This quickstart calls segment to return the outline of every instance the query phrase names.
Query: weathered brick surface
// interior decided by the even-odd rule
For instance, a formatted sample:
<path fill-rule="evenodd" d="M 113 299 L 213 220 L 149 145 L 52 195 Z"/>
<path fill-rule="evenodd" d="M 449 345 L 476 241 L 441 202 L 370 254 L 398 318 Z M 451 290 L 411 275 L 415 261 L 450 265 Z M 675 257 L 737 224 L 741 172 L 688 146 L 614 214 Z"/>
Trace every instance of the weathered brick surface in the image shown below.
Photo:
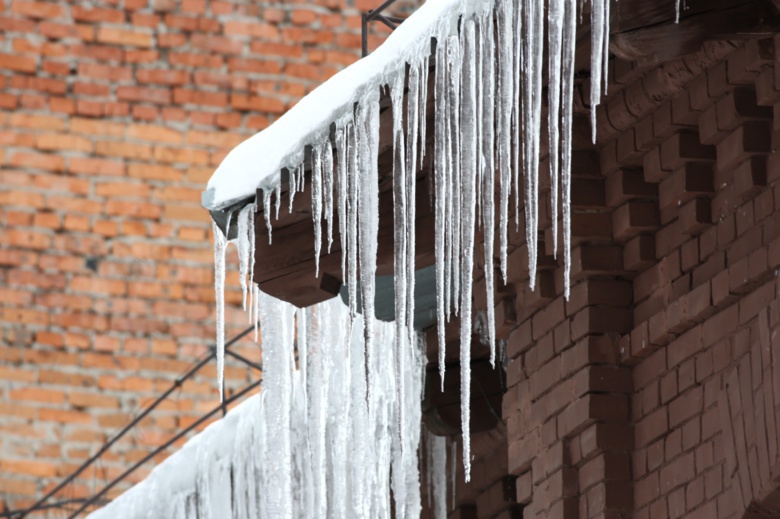
<path fill-rule="evenodd" d="M 777 503 L 780 450 L 777 440 L 780 394 L 776 352 L 780 309 L 776 278 L 780 260 L 780 228 L 777 223 L 778 177 L 777 139 L 770 118 L 777 120 L 775 69 L 772 56 L 776 41 L 762 40 L 710 54 L 712 61 L 690 58 L 675 92 L 656 80 L 656 72 L 616 61 L 617 79 L 599 125 L 606 206 L 596 212 L 610 215 L 611 230 L 594 223 L 583 227 L 573 250 L 571 299 L 561 308 L 554 309 L 562 290 L 562 274 L 556 270 L 556 290 L 541 307 L 525 308 L 518 295 L 518 327 L 508 333 L 508 388 L 502 408 L 507 425 L 508 469 L 517 476 L 517 501 L 526 505 L 524 517 L 692 517 L 723 518 L 780 514 Z M 641 84 L 655 102 L 639 97 L 633 84 Z M 591 253 L 615 249 L 615 256 Z"/>
<path fill-rule="evenodd" d="M 321 0 L 307 4 L 264 4 L 240 1 L 154 0 L 71 2 L 5 0 L 0 2 L 0 281 L 0 479 L 0 509 L 24 507 L 65 476 L 205 352 L 214 337 L 212 254 L 208 214 L 198 204 L 207 179 L 230 147 L 263 128 L 338 69 L 358 59 L 360 46 L 360 13 L 379 3 Z M 86 495 L 217 403 L 215 367 L 208 367 L 102 459 L 101 463 L 59 494 L 61 499 Z M 244 328 L 236 271 L 228 272 L 228 336 Z M 227 359 L 227 378 L 230 391 L 259 376 Z M 388 32 L 376 23 L 368 44 L 374 49 Z M 259 348 L 247 340 L 242 345 L 247 357 L 259 360 Z M 129 479 L 136 482 L 151 466 Z M 236 265 L 232 249 L 228 264 Z"/>

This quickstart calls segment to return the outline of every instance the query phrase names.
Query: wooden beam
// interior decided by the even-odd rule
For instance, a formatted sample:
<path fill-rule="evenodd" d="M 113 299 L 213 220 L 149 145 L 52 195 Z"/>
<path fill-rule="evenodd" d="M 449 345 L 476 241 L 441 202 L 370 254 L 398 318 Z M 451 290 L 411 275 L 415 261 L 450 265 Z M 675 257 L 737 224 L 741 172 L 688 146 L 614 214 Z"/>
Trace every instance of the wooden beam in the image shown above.
<path fill-rule="evenodd" d="M 272 217 L 273 228 L 270 243 L 264 213 L 257 213 L 255 217 L 256 241 L 254 280 L 267 293 L 301 307 L 307 306 L 329 299 L 338 293 L 341 283 L 341 261 L 342 247 L 338 231 L 339 223 L 335 214 L 333 225 L 333 243 L 328 254 L 326 222 L 322 221 L 321 233 L 322 239 L 319 276 L 315 276 L 314 227 L 310 211 L 310 191 L 305 191 L 294 198 L 293 211 L 289 213 L 286 198 L 282 197 L 281 217 L 278 222 Z M 434 243 L 434 216 L 431 206 L 427 180 L 417 181 L 416 206 L 416 231 L 417 235 L 416 268 L 420 269 L 431 265 L 435 262 Z M 393 196 L 391 191 L 383 191 L 379 198 L 379 222 L 377 264 L 377 275 L 392 275 L 394 266 L 393 255 Z"/>
<path fill-rule="evenodd" d="M 643 60 L 665 61 L 697 51 L 706 40 L 727 40 L 758 36 L 762 34 L 771 35 L 780 30 L 780 14 L 777 8 L 777 0 L 684 0 L 685 8 L 681 15 L 679 23 L 675 23 L 675 1 L 620 0 L 617 4 L 618 8 L 617 20 L 612 20 L 611 51 L 625 60 Z"/>

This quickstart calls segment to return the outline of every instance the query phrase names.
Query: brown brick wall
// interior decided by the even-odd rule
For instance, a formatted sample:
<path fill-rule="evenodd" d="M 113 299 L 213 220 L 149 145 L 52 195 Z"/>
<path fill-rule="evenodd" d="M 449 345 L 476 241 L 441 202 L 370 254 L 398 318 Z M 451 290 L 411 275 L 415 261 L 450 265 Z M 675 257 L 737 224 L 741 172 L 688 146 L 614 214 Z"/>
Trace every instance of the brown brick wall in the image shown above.
<path fill-rule="evenodd" d="M 91 2 L 0 0 L 0 249 L 0 509 L 23 507 L 64 477 L 204 353 L 214 337 L 212 253 L 208 214 L 198 204 L 207 179 L 230 147 L 269 124 L 307 92 L 360 55 L 360 13 L 379 2 L 335 0 L 290 3 L 190 0 L 98 0 Z M 209 365 L 80 479 L 60 493 L 59 500 L 86 495 L 217 403 L 215 368 Z M 246 326 L 246 317 L 240 312 L 235 253 L 230 250 L 228 336 Z M 227 359 L 228 387 L 233 390 L 258 375 Z M 373 49 L 388 33 L 375 23 L 370 45 Z M 259 347 L 243 340 L 246 357 L 259 361 Z M 129 479 L 139 479 L 150 466 Z"/>
<path fill-rule="evenodd" d="M 614 60 L 610 96 L 599 114 L 600 147 L 597 154 L 586 146 L 575 151 L 572 296 L 564 303 L 559 263 L 548 257 L 543 263 L 538 291 L 524 289 L 524 244 L 516 244 L 515 274 L 497 302 L 509 360 L 503 410 L 507 425 L 508 471 L 516 477 L 517 501 L 526 505 L 523 517 L 579 518 L 711 518 L 776 516 L 780 511 L 778 439 L 780 391 L 778 325 L 780 318 L 777 277 L 780 260 L 778 118 L 780 83 L 773 55 L 780 55 L 779 40 L 708 44 L 700 53 L 657 67 L 643 67 Z"/>

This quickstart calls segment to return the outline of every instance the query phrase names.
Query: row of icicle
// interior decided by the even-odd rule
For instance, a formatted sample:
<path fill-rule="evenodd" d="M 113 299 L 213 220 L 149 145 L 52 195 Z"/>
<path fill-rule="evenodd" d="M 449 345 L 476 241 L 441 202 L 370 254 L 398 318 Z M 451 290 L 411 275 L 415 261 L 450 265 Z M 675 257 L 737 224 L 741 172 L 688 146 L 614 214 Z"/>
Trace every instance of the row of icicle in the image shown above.
<path fill-rule="evenodd" d="M 422 483 L 427 483 L 428 507 L 436 519 L 445 519 L 450 502 L 446 487 L 455 488 L 447 479 L 447 439 L 430 435 L 421 428 L 421 404 L 424 381 L 424 354 L 421 336 L 404 329 L 400 332 L 412 340 L 404 351 L 404 389 L 399 391 L 394 375 L 396 327 L 392 323 L 374 322 L 375 343 L 387 352 L 367 360 L 362 326 L 350 326 L 352 316 L 337 298 L 305 309 L 297 309 L 258 291 L 258 317 L 263 334 L 263 389 L 186 444 L 158 467 L 142 483 L 94 514 L 94 518 L 127 519 L 167 518 L 182 519 L 267 519 L 368 517 L 375 518 L 416 518 L 420 516 Z M 399 410 L 403 409 L 409 420 L 400 435 L 396 428 Z M 374 386 L 370 398 L 366 399 L 366 381 Z M 355 323 L 360 325 L 363 317 L 357 316 Z"/>
<path fill-rule="evenodd" d="M 483 227 L 486 298 L 492 303 L 495 283 L 493 258 L 495 223 L 498 218 L 499 271 L 506 282 L 510 200 L 514 192 L 515 227 L 519 227 L 522 206 L 528 250 L 530 287 L 535 289 L 538 254 L 539 170 L 541 147 L 545 20 L 545 0 L 497 0 L 492 9 L 461 17 L 458 33 L 439 35 L 435 53 L 433 153 L 431 172 L 435 189 L 435 242 L 439 360 L 442 384 L 445 370 L 445 324 L 454 315 L 460 316 L 460 352 L 463 459 L 466 480 L 470 480 L 470 365 L 475 234 L 479 226 Z M 336 128 L 334 141 L 312 143 L 311 183 L 317 274 L 322 243 L 322 219 L 326 220 L 328 251 L 333 243 L 333 220 L 337 214 L 342 251 L 342 278 L 348 287 L 350 315 L 357 320 L 359 285 L 365 349 L 369 364 L 375 361 L 376 349 L 373 333 L 378 220 L 378 188 L 379 90 L 370 90 L 355 102 L 354 118 Z M 397 391 L 403 392 L 404 355 L 397 354 L 411 347 L 414 311 L 415 207 L 416 175 L 426 152 L 426 107 L 429 67 L 427 54 L 410 64 L 408 82 L 402 73 L 388 82 L 393 108 L 393 152 L 394 242 Z M 548 0 L 547 9 L 549 165 L 554 251 L 557 258 L 559 207 L 561 212 L 565 295 L 569 296 L 571 213 L 571 159 L 574 77 L 578 2 L 581 16 L 585 0 Z M 606 89 L 609 46 L 610 0 L 591 0 L 591 106 L 594 143 L 596 136 L 596 107 Z M 238 241 L 245 306 L 250 263 L 254 265 L 253 205 L 238 213 Z M 224 303 L 222 291 L 225 239 L 215 227 L 216 245 L 220 387 L 224 344 Z M 303 190 L 305 169 L 302 163 L 289 167 L 289 208 L 295 193 Z M 495 320 L 493 304 L 487 304 L 487 339 L 491 346 L 490 362 L 495 365 Z M 264 190 L 263 209 L 271 240 L 272 190 Z M 257 320 L 256 286 L 250 283 L 250 319 Z M 405 430 L 404 411 L 399 407 L 397 430 Z M 277 219 L 282 185 L 275 188 Z M 370 382 L 366 390 L 369 400 L 374 389 Z"/>

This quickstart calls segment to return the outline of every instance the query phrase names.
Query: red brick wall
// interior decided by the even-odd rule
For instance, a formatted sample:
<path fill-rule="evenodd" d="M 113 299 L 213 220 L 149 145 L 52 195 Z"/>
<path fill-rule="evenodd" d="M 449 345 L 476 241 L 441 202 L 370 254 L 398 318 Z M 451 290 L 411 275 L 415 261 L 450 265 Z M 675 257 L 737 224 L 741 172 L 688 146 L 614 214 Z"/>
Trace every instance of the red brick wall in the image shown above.
<path fill-rule="evenodd" d="M 325 1 L 260 5 L 256 2 L 191 0 L 57 1 L 0 0 L 0 222 L 0 411 L 0 509 L 23 507 L 64 477 L 204 353 L 214 338 L 212 252 L 208 214 L 198 204 L 207 179 L 230 147 L 269 124 L 308 91 L 360 55 L 360 13 L 378 2 Z M 216 404 L 215 367 L 209 366 L 83 476 L 59 495 L 60 499 L 84 496 Z M 237 273 L 228 275 L 229 335 L 245 327 L 246 317 L 238 310 Z M 231 390 L 259 376 L 228 358 L 227 376 Z M 373 49 L 388 32 L 375 24 L 370 44 Z M 243 340 L 248 358 L 259 360 L 259 348 Z M 232 247 L 228 264 L 236 266 Z"/>

